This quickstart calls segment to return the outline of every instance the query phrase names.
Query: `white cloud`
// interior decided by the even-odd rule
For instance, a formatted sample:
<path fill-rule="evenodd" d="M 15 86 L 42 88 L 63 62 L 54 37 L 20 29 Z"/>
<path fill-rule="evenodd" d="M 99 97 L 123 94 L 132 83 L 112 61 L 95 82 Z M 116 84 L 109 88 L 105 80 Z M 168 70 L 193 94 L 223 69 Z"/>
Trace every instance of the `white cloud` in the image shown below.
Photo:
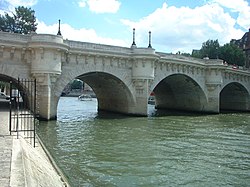
<path fill-rule="evenodd" d="M 1 11 L 0 9 L 0 14 L 4 14 L 6 12 L 8 13 L 15 10 L 15 8 L 19 6 L 30 7 L 36 4 L 37 2 L 37 0 L 1 0 L 0 3 L 1 9 L 0 7 Z"/>
<path fill-rule="evenodd" d="M 203 6 L 197 7 L 193 9 L 187 7 L 183 7 L 179 8 L 172 6 L 169 7 L 165 2 L 162 7 L 157 9 L 156 11 L 149 15 L 136 22 L 128 20 L 121 20 L 123 24 L 129 26 L 130 28 L 135 27 L 136 29 L 136 43 L 138 42 L 145 46 L 147 42 L 147 37 L 145 37 L 145 33 L 150 30 L 152 31 L 152 46 L 157 45 L 160 49 L 160 50 L 172 52 L 180 51 L 191 52 L 191 50 L 197 48 L 201 48 L 201 44 L 209 39 L 218 39 L 221 44 L 228 43 L 230 39 L 237 38 L 242 36 L 244 32 L 238 29 L 234 28 L 236 20 L 231 17 L 228 13 L 225 13 L 224 9 L 216 3 L 210 3 Z"/>
<path fill-rule="evenodd" d="M 78 2 L 79 7 L 83 8 L 86 7 L 86 0 L 82 0 Z"/>
<path fill-rule="evenodd" d="M 19 6 L 23 6 L 28 7 L 35 5 L 37 2 L 37 0 L 2 0 L 4 1 L 11 6 L 15 7 Z"/>
<path fill-rule="evenodd" d="M 90 10 L 91 11 L 97 13 L 115 13 L 119 10 L 121 3 L 117 0 L 83 0 L 79 2 L 79 6 L 81 7 L 85 7 L 87 2 L 88 5 Z"/>
<path fill-rule="evenodd" d="M 237 24 L 243 28 L 248 30 L 250 22 L 250 7 L 246 0 L 207 0 L 205 5 L 196 7 L 195 8 L 183 7 L 178 8 L 174 6 L 169 6 L 165 3 L 149 15 L 137 21 L 127 20 L 121 20 L 121 23 L 127 26 L 132 32 L 132 28 L 136 28 L 136 43 L 138 47 L 147 47 L 148 43 L 148 31 L 152 31 L 152 44 L 156 49 L 157 51 L 172 52 L 182 51 L 183 52 L 191 52 L 192 50 L 201 48 L 202 43 L 210 39 L 218 39 L 221 45 L 228 42 L 232 39 L 240 39 L 246 31 L 236 27 Z M 126 46 L 128 47 L 132 44 L 123 38 L 119 39 L 112 39 L 112 36 L 108 37 L 101 37 L 94 29 L 76 29 L 67 24 L 62 24 L 61 29 L 63 37 L 72 40 L 106 44 L 113 45 Z M 119 0 L 79 0 L 77 4 L 81 7 L 89 7 L 90 10 L 96 13 L 114 13 L 119 10 L 121 3 Z M 43 33 L 56 34 L 58 29 L 58 24 L 48 25 L 38 21 L 38 33 Z M 38 0 L 0 0 L 2 2 L 7 2 L 14 7 L 21 5 L 33 6 Z M 229 14 L 234 11 L 234 16 L 237 15 L 236 18 Z M 129 40 L 132 38 L 126 38 Z"/>
<path fill-rule="evenodd" d="M 72 27 L 68 24 L 61 24 L 61 32 L 64 39 L 87 42 L 97 43 L 104 44 L 120 46 L 129 46 L 124 40 L 120 39 L 107 38 L 98 36 L 98 35 L 95 30 L 91 29 L 86 29 L 84 28 L 80 29 L 76 29 Z M 52 25 L 46 25 L 44 22 L 38 21 L 38 24 L 37 33 L 46 34 L 57 34 L 58 30 L 58 24 L 56 23 Z"/>
<path fill-rule="evenodd" d="M 240 12 L 245 7 L 249 6 L 247 1 L 243 0 L 212 0 L 212 2 L 217 3 L 225 7 L 232 9 L 233 11 Z"/>
<path fill-rule="evenodd" d="M 237 19 L 237 23 L 242 27 L 246 29 L 248 29 L 250 26 L 250 21 L 249 23 L 250 17 L 250 6 L 249 2 L 248 2 L 244 0 L 213 0 L 213 2 L 217 3 L 222 6 L 228 8 L 233 12 L 237 12 L 239 14 Z"/>

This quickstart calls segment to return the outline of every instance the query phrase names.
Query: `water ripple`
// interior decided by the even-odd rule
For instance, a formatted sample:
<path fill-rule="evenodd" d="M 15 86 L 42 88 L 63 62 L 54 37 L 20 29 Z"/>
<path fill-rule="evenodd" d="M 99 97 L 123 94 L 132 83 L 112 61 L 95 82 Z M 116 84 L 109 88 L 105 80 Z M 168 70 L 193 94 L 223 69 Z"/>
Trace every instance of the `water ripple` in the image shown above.
<path fill-rule="evenodd" d="M 98 116 L 95 105 L 89 103 L 85 107 L 83 102 L 77 104 L 78 100 L 64 98 L 64 103 L 59 103 L 61 109 L 58 113 L 58 121 L 44 123 L 39 126 L 38 132 L 61 168 L 69 179 L 73 186 L 114 186 L 123 187 L 144 186 L 151 187 L 180 186 L 248 186 L 250 182 L 250 118 L 249 114 L 237 114 L 205 115 L 179 115 L 170 114 L 166 116 L 152 116 L 148 118 L 135 118 L 113 115 L 106 116 L 106 114 Z"/>

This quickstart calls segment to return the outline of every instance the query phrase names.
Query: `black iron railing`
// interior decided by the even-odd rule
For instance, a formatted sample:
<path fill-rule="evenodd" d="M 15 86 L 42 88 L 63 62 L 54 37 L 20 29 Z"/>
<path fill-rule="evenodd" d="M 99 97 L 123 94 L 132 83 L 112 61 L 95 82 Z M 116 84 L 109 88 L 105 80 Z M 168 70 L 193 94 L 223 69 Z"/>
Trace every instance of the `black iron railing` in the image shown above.
<path fill-rule="evenodd" d="M 11 135 L 15 133 L 17 137 L 21 136 L 25 139 L 29 140 L 29 141 L 35 148 L 36 127 L 39 122 L 37 119 L 38 115 L 37 114 L 37 99 L 36 80 L 22 79 L 18 78 L 18 82 L 14 84 L 11 80 L 10 83 L 10 109 L 9 116 L 10 114 L 9 121 L 9 130 Z"/>

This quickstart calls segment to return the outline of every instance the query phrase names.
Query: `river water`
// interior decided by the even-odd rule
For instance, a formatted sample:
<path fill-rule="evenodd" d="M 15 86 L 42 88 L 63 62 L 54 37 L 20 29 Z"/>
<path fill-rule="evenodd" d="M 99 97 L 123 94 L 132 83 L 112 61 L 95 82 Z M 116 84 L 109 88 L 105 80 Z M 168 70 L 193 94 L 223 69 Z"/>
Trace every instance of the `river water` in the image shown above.
<path fill-rule="evenodd" d="M 153 110 L 153 106 L 149 105 L 149 117 L 130 117 L 105 113 L 97 113 L 97 100 L 87 101 L 80 101 L 76 98 L 61 97 L 58 106 L 58 121 L 41 122 L 38 128 L 38 133 L 53 157 L 73 187 L 87 186 L 91 187 L 101 186 L 116 187 L 147 187 L 186 186 L 194 187 L 207 186 L 240 186 L 238 187 L 250 186 L 250 114 L 235 113 L 231 114 L 208 115 L 188 114 L 166 112 L 162 113 Z"/>

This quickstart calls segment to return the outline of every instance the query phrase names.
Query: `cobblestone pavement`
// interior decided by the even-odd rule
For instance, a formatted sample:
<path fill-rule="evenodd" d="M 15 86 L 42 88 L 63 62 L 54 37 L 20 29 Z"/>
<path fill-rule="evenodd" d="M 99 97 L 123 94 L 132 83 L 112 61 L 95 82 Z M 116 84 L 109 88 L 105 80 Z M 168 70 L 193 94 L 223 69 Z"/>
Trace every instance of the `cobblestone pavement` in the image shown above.
<path fill-rule="evenodd" d="M 9 135 L 8 127 L 9 117 L 9 112 L 8 110 L 0 109 L 0 186 L 3 187 L 8 187 L 10 186 L 10 182 L 11 164 L 12 151 L 13 141 L 13 137 Z"/>

